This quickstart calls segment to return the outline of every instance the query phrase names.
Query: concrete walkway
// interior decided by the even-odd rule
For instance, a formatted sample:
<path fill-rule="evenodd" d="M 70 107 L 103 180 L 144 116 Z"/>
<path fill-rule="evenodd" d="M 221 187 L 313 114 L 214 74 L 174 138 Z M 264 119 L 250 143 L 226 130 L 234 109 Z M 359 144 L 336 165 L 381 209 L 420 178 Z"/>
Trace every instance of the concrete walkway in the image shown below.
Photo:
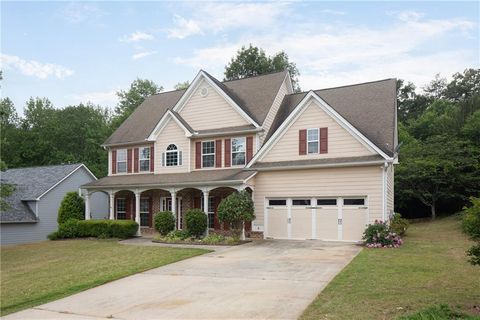
<path fill-rule="evenodd" d="M 323 288 L 360 251 L 360 247 L 351 244 L 314 241 L 289 241 L 270 240 L 257 241 L 240 246 L 232 247 L 158 268 L 131 276 L 49 303 L 4 317 L 4 319 L 174 319 L 296 319 Z"/>

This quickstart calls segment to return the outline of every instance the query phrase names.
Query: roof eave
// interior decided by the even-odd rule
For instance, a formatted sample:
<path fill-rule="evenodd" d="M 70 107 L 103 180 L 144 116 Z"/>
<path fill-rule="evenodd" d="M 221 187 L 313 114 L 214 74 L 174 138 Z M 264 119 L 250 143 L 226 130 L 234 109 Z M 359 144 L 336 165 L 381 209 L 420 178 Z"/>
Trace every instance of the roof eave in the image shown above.
<path fill-rule="evenodd" d="M 269 171 L 292 170 L 308 169 L 325 168 L 345 167 L 360 166 L 364 166 L 384 164 L 387 161 L 383 160 L 373 160 L 375 161 L 352 162 L 338 163 L 316 164 L 294 165 L 277 166 L 265 167 L 251 167 L 246 170 L 265 171 Z"/>

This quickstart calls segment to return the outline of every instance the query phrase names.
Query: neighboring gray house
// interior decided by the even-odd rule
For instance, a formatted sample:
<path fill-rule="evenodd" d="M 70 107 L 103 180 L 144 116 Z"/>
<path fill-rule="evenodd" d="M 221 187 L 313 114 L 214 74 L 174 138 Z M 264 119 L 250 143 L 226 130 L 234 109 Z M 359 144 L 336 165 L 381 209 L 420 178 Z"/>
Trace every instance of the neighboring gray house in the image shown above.
<path fill-rule="evenodd" d="M 51 166 L 10 169 L 0 173 L 1 183 L 6 183 L 14 185 L 15 191 L 5 199 L 8 205 L 6 209 L 1 211 L 0 220 L 1 245 L 24 243 L 46 240 L 48 234 L 56 230 L 58 226 L 57 219 L 60 203 L 67 192 L 75 191 L 79 192 L 79 186 L 98 180 L 83 163 Z M 92 207 L 91 216 L 95 219 L 108 218 L 108 196 L 104 193 L 98 192 L 91 195 L 90 200 Z"/>

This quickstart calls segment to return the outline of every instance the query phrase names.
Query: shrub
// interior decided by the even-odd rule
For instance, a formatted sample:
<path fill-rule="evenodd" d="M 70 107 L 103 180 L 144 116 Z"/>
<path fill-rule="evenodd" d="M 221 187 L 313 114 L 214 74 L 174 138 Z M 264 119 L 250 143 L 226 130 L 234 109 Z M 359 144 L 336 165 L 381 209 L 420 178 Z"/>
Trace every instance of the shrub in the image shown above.
<path fill-rule="evenodd" d="M 58 213 L 58 218 L 57 220 L 59 224 L 61 224 L 71 219 L 78 220 L 85 220 L 85 208 L 84 201 L 77 192 L 68 192 L 64 197 L 61 203 Z"/>
<path fill-rule="evenodd" d="M 468 260 L 472 265 L 476 265 L 480 266 L 480 243 L 479 243 L 475 245 L 474 245 L 469 249 L 467 251 L 467 255 L 469 258 L 469 260 Z"/>
<path fill-rule="evenodd" d="M 165 212 L 160 212 L 155 214 L 154 217 L 154 226 L 157 231 L 162 235 L 164 236 L 175 229 L 175 217 L 174 217 L 172 212 L 168 211 L 163 211 Z"/>
<path fill-rule="evenodd" d="M 470 200 L 472 205 L 468 207 L 463 207 L 462 227 L 465 233 L 466 233 L 474 240 L 480 240 L 480 197 L 471 197 Z"/>
<path fill-rule="evenodd" d="M 226 238 L 222 235 L 214 233 L 209 234 L 209 235 L 202 239 L 202 243 L 209 245 L 213 245 L 225 242 Z"/>
<path fill-rule="evenodd" d="M 206 230 L 208 221 L 207 220 L 207 216 L 202 210 L 198 209 L 191 209 L 186 212 L 185 217 L 186 228 L 190 235 L 197 237 L 197 238 L 201 236 L 205 231 Z"/>
<path fill-rule="evenodd" d="M 135 235 L 138 229 L 138 224 L 131 220 L 74 220 L 72 219 L 59 225 L 59 230 L 48 235 L 49 240 L 53 240 L 69 238 L 82 238 L 86 237 L 107 238 L 119 238 L 124 239 L 132 237 Z"/>
<path fill-rule="evenodd" d="M 395 233 L 390 231 L 388 225 L 384 222 L 375 220 L 374 224 L 369 224 L 366 229 L 364 233 L 363 238 L 366 242 L 366 246 L 370 248 L 386 248 L 399 247 L 403 243 L 400 237 Z"/>
<path fill-rule="evenodd" d="M 465 233 L 469 235 L 472 240 L 476 240 L 477 244 L 472 246 L 467 252 L 467 256 L 469 257 L 469 262 L 473 265 L 480 265 L 480 197 L 470 197 L 471 206 L 463 208 L 462 227 Z"/>
<path fill-rule="evenodd" d="M 402 218 L 400 213 L 395 213 L 391 221 L 390 222 L 390 230 L 395 233 L 401 236 L 404 236 L 409 226 L 409 221 L 406 219 Z"/>
<path fill-rule="evenodd" d="M 165 237 L 168 240 L 174 241 L 174 242 L 178 241 L 182 241 L 190 237 L 190 235 L 188 231 L 184 230 L 176 230 L 168 233 Z"/>
<path fill-rule="evenodd" d="M 233 229 L 239 230 L 242 226 L 242 222 L 255 220 L 254 208 L 253 199 L 252 201 L 251 196 L 247 191 L 243 190 L 244 191 L 233 193 L 221 201 L 218 207 L 218 217 L 220 221 L 229 223 Z"/>

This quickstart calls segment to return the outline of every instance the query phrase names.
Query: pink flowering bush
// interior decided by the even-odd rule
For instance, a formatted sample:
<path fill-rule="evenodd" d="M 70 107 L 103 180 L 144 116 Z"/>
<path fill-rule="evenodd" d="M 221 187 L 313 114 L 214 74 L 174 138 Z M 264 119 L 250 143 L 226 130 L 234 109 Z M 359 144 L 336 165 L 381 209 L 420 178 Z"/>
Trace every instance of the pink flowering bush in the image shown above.
<path fill-rule="evenodd" d="M 403 242 L 400 236 L 394 232 L 392 232 L 386 222 L 376 220 L 373 224 L 369 224 L 366 229 L 364 233 L 363 238 L 367 247 L 372 248 L 396 248 L 400 246 Z"/>

